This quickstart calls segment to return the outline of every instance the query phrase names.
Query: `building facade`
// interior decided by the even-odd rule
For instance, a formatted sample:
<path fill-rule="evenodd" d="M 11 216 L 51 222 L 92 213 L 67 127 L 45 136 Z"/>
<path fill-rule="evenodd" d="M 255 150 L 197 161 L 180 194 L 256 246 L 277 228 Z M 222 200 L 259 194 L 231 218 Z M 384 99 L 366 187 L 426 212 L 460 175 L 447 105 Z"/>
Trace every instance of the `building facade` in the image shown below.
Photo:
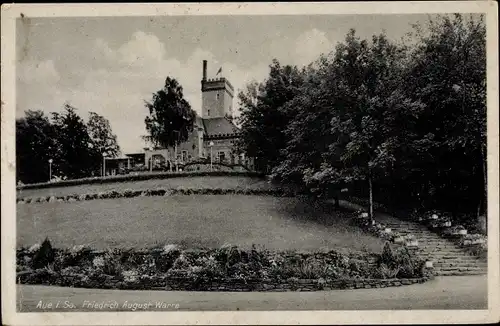
<path fill-rule="evenodd" d="M 201 91 L 202 101 L 201 116 L 197 113 L 192 132 L 189 135 L 187 140 L 178 144 L 174 147 L 151 149 L 145 149 L 145 164 L 150 166 L 152 160 L 153 166 L 159 164 L 175 165 L 175 163 L 184 164 L 193 161 L 204 159 L 212 159 L 213 162 L 220 162 L 228 164 L 238 164 L 251 165 L 253 162 L 243 155 L 236 154 L 236 143 L 239 137 L 239 129 L 233 122 L 233 109 L 234 89 L 230 82 L 225 77 L 208 79 L 207 74 L 207 61 L 204 59 L 202 68 Z"/>

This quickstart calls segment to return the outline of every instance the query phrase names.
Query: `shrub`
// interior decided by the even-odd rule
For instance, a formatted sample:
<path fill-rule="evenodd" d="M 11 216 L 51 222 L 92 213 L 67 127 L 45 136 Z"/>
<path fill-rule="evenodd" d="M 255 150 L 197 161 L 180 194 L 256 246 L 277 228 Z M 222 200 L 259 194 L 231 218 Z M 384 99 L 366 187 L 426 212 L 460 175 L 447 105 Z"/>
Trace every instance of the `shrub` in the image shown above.
<path fill-rule="evenodd" d="M 96 272 L 101 273 L 106 275 L 110 275 L 114 276 L 121 275 L 123 269 L 120 260 L 120 254 L 115 251 L 115 252 L 108 250 L 102 255 L 95 257 L 93 261 L 93 265 L 96 269 Z"/>
<path fill-rule="evenodd" d="M 155 264 L 158 271 L 162 272 L 166 272 L 173 267 L 175 262 L 181 254 L 181 250 L 175 245 L 165 245 L 162 250 L 155 258 Z"/>
<path fill-rule="evenodd" d="M 54 262 L 55 258 L 55 254 L 54 249 L 53 249 L 49 239 L 47 237 L 42 243 L 37 251 L 36 251 L 34 256 L 32 260 L 32 266 L 36 269 L 43 268 Z"/>
<path fill-rule="evenodd" d="M 370 275 L 369 265 L 367 261 L 362 260 L 354 258 L 349 259 L 349 268 L 353 273 L 354 271 L 354 275 L 358 275 L 362 277 L 364 277 L 368 275 Z"/>
<path fill-rule="evenodd" d="M 229 267 L 242 261 L 242 254 L 239 248 L 236 246 L 228 244 L 224 244 L 221 248 L 217 249 L 214 255 L 214 258 L 223 265 L 227 267 Z"/>
<path fill-rule="evenodd" d="M 365 278 L 391 278 L 398 277 L 411 278 L 424 276 L 425 263 L 412 257 L 405 248 L 393 250 L 389 244 L 385 245 L 381 254 L 351 253 L 347 254 L 333 251 L 310 253 L 292 252 L 272 252 L 252 246 L 252 250 L 243 250 L 229 244 L 217 249 L 201 250 L 182 250 L 174 244 L 146 250 L 119 250 L 100 252 L 95 252 L 84 246 L 77 246 L 68 250 L 52 250 L 56 262 L 52 266 L 51 259 L 47 259 L 42 263 L 36 265 L 38 270 L 47 268 L 48 272 L 36 274 L 31 268 L 33 257 L 40 261 L 41 252 L 47 252 L 50 242 L 29 249 L 21 248 L 17 250 L 17 271 L 22 282 L 33 282 L 37 284 L 53 284 L 54 280 L 60 285 L 82 285 L 94 287 L 109 286 L 111 280 L 119 282 L 123 281 L 143 286 L 179 277 L 183 278 L 190 284 L 189 288 L 197 289 L 206 279 L 238 279 L 246 282 L 272 279 L 278 281 L 293 279 L 342 280 Z M 318 283 L 318 287 L 325 285 Z"/>
<path fill-rule="evenodd" d="M 400 268 L 392 268 L 388 267 L 385 263 L 381 263 L 377 268 L 374 273 L 375 278 L 387 279 L 391 279 L 396 277 L 400 270 Z"/>
<path fill-rule="evenodd" d="M 412 256 L 406 247 L 400 247 L 395 250 L 392 249 L 390 244 L 386 243 L 379 261 L 377 272 L 377 275 L 384 278 L 392 275 L 392 277 L 396 276 L 400 278 L 410 278 L 422 276 L 421 271 L 422 266 L 426 262 L 416 257 Z"/>
<path fill-rule="evenodd" d="M 76 266 L 82 263 L 82 260 L 90 261 L 91 252 L 92 252 L 91 248 L 81 245 L 79 246 L 73 246 L 70 250 L 61 252 L 58 256 L 59 263 L 61 267 Z"/>
<path fill-rule="evenodd" d="M 114 190 L 109 191 L 106 195 L 106 198 L 117 198 L 121 197 L 121 194 L 118 192 Z"/>

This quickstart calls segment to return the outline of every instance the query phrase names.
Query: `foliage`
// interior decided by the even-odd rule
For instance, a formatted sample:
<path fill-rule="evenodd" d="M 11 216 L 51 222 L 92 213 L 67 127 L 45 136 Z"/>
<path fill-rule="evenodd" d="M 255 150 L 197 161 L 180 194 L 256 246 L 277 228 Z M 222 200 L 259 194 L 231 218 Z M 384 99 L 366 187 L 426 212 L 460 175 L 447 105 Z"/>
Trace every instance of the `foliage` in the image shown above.
<path fill-rule="evenodd" d="M 77 109 L 66 103 L 62 112 L 53 112 L 50 120 L 42 111 L 26 111 L 25 116 L 16 120 L 16 164 L 17 179 L 23 184 L 28 184 L 48 181 L 50 173 L 53 180 L 76 179 L 100 174 L 102 155 L 105 151 L 110 157 L 118 154 L 119 148 L 108 121 L 103 117 L 95 113 L 91 113 L 87 125 L 77 113 Z"/>
<path fill-rule="evenodd" d="M 47 237 L 42 243 L 36 250 L 34 255 L 32 261 L 31 261 L 33 268 L 44 268 L 48 266 L 50 264 L 54 262 L 55 258 L 55 254 L 49 239 Z"/>
<path fill-rule="evenodd" d="M 51 123 L 48 117 L 41 111 L 26 111 L 25 116 L 16 120 L 16 174 L 17 180 L 23 183 L 29 183 L 44 182 L 49 180 L 49 159 L 53 158 L 58 149 L 56 135 L 57 131 Z M 57 168 L 58 162 L 54 161 L 54 171 Z"/>
<path fill-rule="evenodd" d="M 252 83 L 248 85 L 246 90 L 238 94 L 240 105 L 241 114 L 239 123 L 242 127 L 241 136 L 238 144 L 239 150 L 247 153 L 247 156 L 255 158 L 259 169 L 263 171 L 268 171 L 282 159 L 280 152 L 285 147 L 285 138 L 284 131 L 291 119 L 290 113 L 282 106 L 288 101 L 298 94 L 302 78 L 300 71 L 295 66 L 282 66 L 275 58 L 270 66 L 270 70 L 268 78 L 263 83 Z"/>
<path fill-rule="evenodd" d="M 112 132 L 109 120 L 102 116 L 94 112 L 90 112 L 89 117 L 87 124 L 88 132 L 95 151 L 101 155 L 105 154 L 109 157 L 117 157 L 120 153 L 120 148 L 118 144 L 116 135 Z"/>
<path fill-rule="evenodd" d="M 411 183 L 417 180 L 426 180 L 427 183 L 415 182 L 414 191 L 420 194 L 429 193 L 423 204 L 432 205 L 437 208 L 445 207 L 452 213 L 460 211 L 473 211 L 471 207 L 485 206 L 486 176 L 486 159 L 485 155 L 486 137 L 486 30 L 483 14 L 472 17 L 456 14 L 452 16 L 440 16 L 429 23 L 425 32 L 421 27 L 414 31 L 418 41 L 410 53 L 412 57 L 409 74 L 412 78 L 403 85 L 409 93 L 418 98 L 430 109 L 422 111 L 414 129 L 422 136 L 418 144 L 418 160 L 413 160 L 408 178 Z M 454 162 L 451 169 L 448 162 Z M 437 162 L 447 162 L 442 165 Z M 452 185 L 448 180 L 454 180 Z"/>
<path fill-rule="evenodd" d="M 45 270 L 48 264 L 34 264 L 41 255 L 46 255 L 48 244 L 43 244 L 32 250 L 21 248 L 17 252 L 18 271 L 24 275 L 28 270 L 35 274 L 34 282 L 38 284 L 53 280 L 54 275 L 81 275 L 95 280 L 111 278 L 121 281 L 134 282 L 141 276 L 148 277 L 160 277 L 165 279 L 186 278 L 197 282 L 210 279 L 270 280 L 280 281 L 295 279 L 297 284 L 302 279 L 315 279 L 324 284 L 325 280 L 338 279 L 336 280 L 386 278 L 390 272 L 398 277 L 413 278 L 422 277 L 420 261 L 403 251 L 392 251 L 386 248 L 381 255 L 354 253 L 344 253 L 333 251 L 311 253 L 293 252 L 273 252 L 253 246 L 251 250 L 243 250 L 235 246 L 229 245 L 213 249 L 185 250 L 173 245 L 145 250 L 130 249 L 130 250 L 119 249 L 97 252 L 85 247 L 73 248 L 68 250 L 52 249 L 52 260 L 59 262 L 50 267 L 50 275 L 39 275 L 41 269 Z"/>
<path fill-rule="evenodd" d="M 92 174 L 94 166 L 94 162 L 100 162 L 100 158 L 94 148 L 86 125 L 81 117 L 76 113 L 76 109 L 68 104 L 66 104 L 63 113 L 52 112 L 54 128 L 57 129 L 57 140 L 58 150 L 54 156 L 54 161 L 57 162 L 58 172 L 69 178 L 81 178 Z"/>
<path fill-rule="evenodd" d="M 184 98 L 183 89 L 175 78 L 167 77 L 163 88 L 152 95 L 152 102 L 145 101 L 145 106 L 148 110 L 149 114 L 145 119 L 146 129 L 149 134 L 143 138 L 156 147 L 160 146 L 165 147 L 173 146 L 177 143 L 186 141 L 193 128 L 196 116 L 190 105 Z"/>
<path fill-rule="evenodd" d="M 264 171 L 271 171 L 275 180 L 300 186 L 315 195 L 324 197 L 339 196 L 340 190 L 348 185 L 350 195 L 369 198 L 369 213 L 372 218 L 375 200 L 394 209 L 405 208 L 424 210 L 434 208 L 456 214 L 460 212 L 470 215 L 486 210 L 486 69 L 485 24 L 483 15 L 457 15 L 439 15 L 425 24 L 415 26 L 411 42 L 390 40 L 385 34 L 375 35 L 370 39 L 360 39 L 352 29 L 330 54 L 321 57 L 303 70 L 289 69 L 293 73 L 286 84 L 284 68 L 273 62 L 270 75 L 264 82 L 250 85 L 247 91 L 240 95 L 244 113 L 242 127 L 247 154 L 258 158 L 265 166 Z"/>

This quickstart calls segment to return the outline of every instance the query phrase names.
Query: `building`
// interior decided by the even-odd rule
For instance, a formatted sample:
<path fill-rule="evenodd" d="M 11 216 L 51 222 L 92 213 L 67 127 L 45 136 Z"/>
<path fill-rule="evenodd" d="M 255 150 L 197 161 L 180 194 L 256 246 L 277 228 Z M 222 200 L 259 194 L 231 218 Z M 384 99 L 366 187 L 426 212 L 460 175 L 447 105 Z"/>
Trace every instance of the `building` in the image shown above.
<path fill-rule="evenodd" d="M 113 175 L 122 174 L 134 167 L 142 165 L 145 165 L 145 153 L 129 153 L 131 154 L 126 154 L 120 157 L 108 158 L 103 158 L 103 163 L 105 170 L 105 175 Z"/>
<path fill-rule="evenodd" d="M 243 155 L 238 155 L 235 150 L 235 146 L 236 142 L 239 137 L 239 128 L 233 123 L 233 107 L 234 89 L 229 80 L 223 77 L 211 79 L 207 78 L 207 61 L 204 59 L 202 68 L 201 91 L 202 100 L 201 117 L 197 112 L 193 130 L 189 135 L 187 140 L 173 147 L 165 148 L 145 149 L 145 164 L 149 166 L 152 159 L 154 165 L 160 164 L 173 165 L 177 163 L 184 164 L 195 160 L 212 159 L 213 162 L 220 162 L 228 164 L 239 164 L 250 165 L 252 162 Z"/>
<path fill-rule="evenodd" d="M 116 158 L 107 158 L 105 165 L 105 175 L 112 175 L 119 174 L 141 166 L 146 170 L 151 168 L 151 160 L 154 167 L 158 166 L 169 167 L 194 161 L 204 160 L 229 164 L 242 164 L 251 168 L 254 161 L 243 154 L 236 154 L 235 146 L 239 136 L 239 128 L 233 123 L 233 110 L 234 88 L 225 77 L 207 79 L 207 61 L 203 60 L 201 90 L 202 101 L 201 116 L 197 113 L 193 128 L 186 141 L 178 144 L 174 147 L 162 148 L 145 148 L 143 153 L 132 153 Z"/>

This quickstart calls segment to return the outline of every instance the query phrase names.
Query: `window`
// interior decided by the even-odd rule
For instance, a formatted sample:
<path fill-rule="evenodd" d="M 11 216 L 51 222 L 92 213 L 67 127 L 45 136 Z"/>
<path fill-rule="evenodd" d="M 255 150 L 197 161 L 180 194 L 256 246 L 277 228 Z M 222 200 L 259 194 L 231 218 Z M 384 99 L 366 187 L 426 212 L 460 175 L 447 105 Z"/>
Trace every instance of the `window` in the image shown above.
<path fill-rule="evenodd" d="M 208 110 L 208 116 L 210 116 L 210 110 Z"/>
<path fill-rule="evenodd" d="M 218 153 L 219 160 L 220 162 L 224 162 L 225 160 L 225 153 L 221 151 L 221 152 Z"/>
<path fill-rule="evenodd" d="M 186 150 L 183 150 L 182 153 L 182 162 L 186 162 L 187 160 L 188 154 Z"/>
<path fill-rule="evenodd" d="M 220 95 L 218 92 L 216 95 L 216 99 L 219 100 Z"/>

